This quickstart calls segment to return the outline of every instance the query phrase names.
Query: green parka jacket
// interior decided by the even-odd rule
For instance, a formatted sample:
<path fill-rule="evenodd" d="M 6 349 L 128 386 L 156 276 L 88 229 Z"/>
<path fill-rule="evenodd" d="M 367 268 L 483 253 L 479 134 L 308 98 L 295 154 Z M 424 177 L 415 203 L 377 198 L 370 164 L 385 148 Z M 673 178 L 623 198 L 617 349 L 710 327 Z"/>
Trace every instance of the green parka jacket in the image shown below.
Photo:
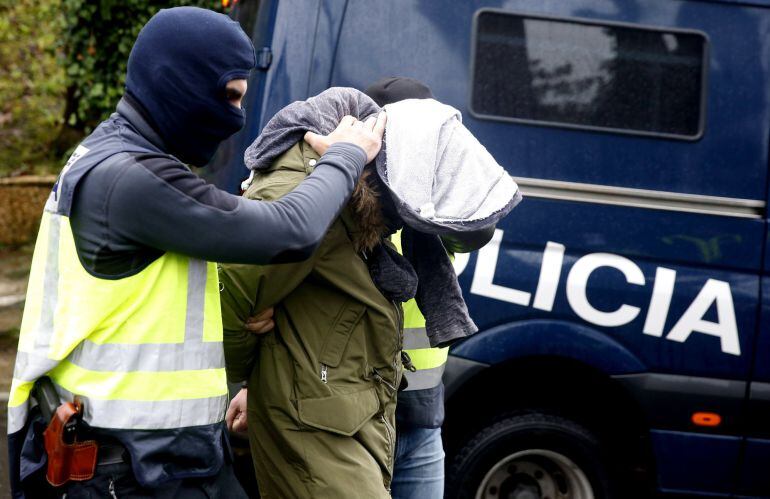
<path fill-rule="evenodd" d="M 371 196 L 368 201 L 350 204 L 332 226 L 317 251 L 306 262 L 264 266 L 242 265 L 220 265 L 225 357 L 230 382 L 248 381 L 248 432 L 262 497 L 364 497 L 369 498 L 388 497 L 394 456 L 396 392 L 401 380 L 402 306 L 389 301 L 375 288 L 363 254 L 355 249 L 362 235 L 361 212 L 369 212 L 377 196 Z M 319 157 L 306 142 L 300 142 L 278 158 L 270 169 L 257 175 L 244 196 L 267 201 L 276 200 L 292 190 L 310 173 Z M 270 306 L 275 306 L 275 330 L 260 336 L 242 330 L 245 319 Z"/>

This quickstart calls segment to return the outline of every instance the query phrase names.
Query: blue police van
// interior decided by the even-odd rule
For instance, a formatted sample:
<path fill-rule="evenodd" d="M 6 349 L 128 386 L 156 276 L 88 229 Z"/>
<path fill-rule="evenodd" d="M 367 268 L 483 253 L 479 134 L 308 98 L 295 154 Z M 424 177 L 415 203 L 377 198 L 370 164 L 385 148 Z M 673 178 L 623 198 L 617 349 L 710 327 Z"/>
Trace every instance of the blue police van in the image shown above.
<path fill-rule="evenodd" d="M 770 497 L 770 249 L 768 245 L 768 145 L 770 126 L 770 0 L 317 0 L 239 0 L 231 11 L 254 39 L 260 65 L 249 83 L 247 128 L 219 150 L 214 181 L 233 192 L 246 175 L 241 154 L 277 109 L 333 86 L 363 87 L 385 75 L 411 76 L 429 84 L 437 98 L 461 110 L 466 125 L 519 183 L 526 199 L 501 223 L 488 246 L 455 262 L 468 305 L 481 332 L 453 348 L 446 371 L 447 419 L 443 430 L 447 455 L 447 497 L 566 499 L 655 497 L 659 496 Z"/>

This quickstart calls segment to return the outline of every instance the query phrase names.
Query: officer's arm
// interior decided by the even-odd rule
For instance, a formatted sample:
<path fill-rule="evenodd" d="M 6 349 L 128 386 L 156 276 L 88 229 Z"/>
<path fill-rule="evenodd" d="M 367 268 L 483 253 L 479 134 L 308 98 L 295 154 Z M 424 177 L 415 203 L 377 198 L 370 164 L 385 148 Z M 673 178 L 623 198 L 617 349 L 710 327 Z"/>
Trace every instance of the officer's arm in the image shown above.
<path fill-rule="evenodd" d="M 111 230 L 130 240 L 152 247 L 211 261 L 260 264 L 298 261 L 308 258 L 317 248 L 330 225 L 347 201 L 365 164 L 366 155 L 360 147 L 347 143 L 338 143 L 331 146 L 318 162 L 313 173 L 289 194 L 274 202 L 255 201 L 228 194 L 208 184 L 177 162 L 163 156 L 140 157 L 121 172 L 108 199 L 108 221 Z"/>

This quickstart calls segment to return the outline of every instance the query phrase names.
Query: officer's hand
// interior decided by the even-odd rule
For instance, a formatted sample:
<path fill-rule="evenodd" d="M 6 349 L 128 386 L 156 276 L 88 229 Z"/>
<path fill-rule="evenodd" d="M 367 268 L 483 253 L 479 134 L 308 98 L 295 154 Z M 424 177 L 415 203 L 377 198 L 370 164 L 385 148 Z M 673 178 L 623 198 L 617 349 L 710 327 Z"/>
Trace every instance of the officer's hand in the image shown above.
<path fill-rule="evenodd" d="M 231 401 L 226 413 L 226 422 L 228 430 L 238 432 L 244 432 L 248 430 L 247 419 L 247 389 L 243 387 Z"/>
<path fill-rule="evenodd" d="M 243 327 L 248 331 L 257 334 L 264 334 L 271 331 L 274 327 L 273 315 L 275 310 L 271 307 L 262 311 L 255 316 L 249 317 Z"/>
<path fill-rule="evenodd" d="M 363 149 L 367 156 L 367 163 L 371 162 L 376 156 L 380 149 L 387 119 L 386 113 L 382 111 L 376 116 L 371 116 L 364 123 L 351 116 L 344 116 L 338 126 L 333 132 L 326 136 L 322 136 L 311 132 L 306 133 L 304 138 L 319 155 L 323 155 L 332 144 L 339 142 L 345 142 L 357 145 Z"/>

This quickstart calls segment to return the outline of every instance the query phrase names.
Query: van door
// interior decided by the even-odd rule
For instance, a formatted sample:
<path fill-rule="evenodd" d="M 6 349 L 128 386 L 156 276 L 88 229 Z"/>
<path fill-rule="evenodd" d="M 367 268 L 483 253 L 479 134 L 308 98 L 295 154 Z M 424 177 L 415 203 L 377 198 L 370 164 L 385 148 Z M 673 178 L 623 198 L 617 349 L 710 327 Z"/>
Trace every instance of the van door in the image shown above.
<path fill-rule="evenodd" d="M 750 385 L 746 432 L 743 450 L 742 464 L 739 476 L 737 492 L 740 496 L 770 496 L 770 476 L 767 472 L 770 462 L 770 278 L 766 274 L 762 279 L 762 305 L 759 336 L 757 342 L 755 362 L 753 370 L 753 379 Z"/>
<path fill-rule="evenodd" d="M 238 21 L 255 46 L 257 58 L 257 67 L 248 80 L 248 88 L 243 107 L 246 111 L 246 120 L 244 128 L 222 143 L 207 168 L 202 171 L 202 175 L 220 188 L 232 193 L 240 193 L 240 184 L 250 174 L 243 164 L 243 153 L 260 132 L 263 113 L 262 103 L 264 98 L 266 74 L 272 63 L 272 52 L 269 46 L 273 35 L 278 1 L 272 0 L 240 0 L 236 2 L 231 2 L 230 17 Z M 215 39 L 211 43 L 218 43 Z"/>
<path fill-rule="evenodd" d="M 749 395 L 747 416 L 741 468 L 739 474 L 737 492 L 739 496 L 770 496 L 770 475 L 766 472 L 770 464 L 770 270 L 770 261 L 767 252 L 770 246 L 766 244 L 763 276 L 761 280 L 762 292 L 759 331 L 755 350 L 756 354 L 752 368 L 752 377 L 748 391 Z"/>

